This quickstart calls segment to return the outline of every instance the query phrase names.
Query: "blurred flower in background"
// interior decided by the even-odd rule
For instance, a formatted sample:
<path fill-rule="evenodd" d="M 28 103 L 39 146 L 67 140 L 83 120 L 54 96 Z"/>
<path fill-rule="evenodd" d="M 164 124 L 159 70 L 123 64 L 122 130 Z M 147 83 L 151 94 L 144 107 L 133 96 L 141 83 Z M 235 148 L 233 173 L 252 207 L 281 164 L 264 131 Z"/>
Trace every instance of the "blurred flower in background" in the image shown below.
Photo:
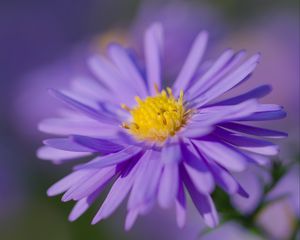
<path fill-rule="evenodd" d="M 234 207 L 242 214 L 246 215 L 252 213 L 258 206 L 264 194 L 264 186 L 272 181 L 269 171 L 267 163 L 264 167 L 251 166 L 244 172 L 235 174 L 235 176 L 239 181 L 244 188 L 248 189 L 249 198 L 245 199 L 238 196 L 233 196 L 231 200 Z"/>
<path fill-rule="evenodd" d="M 294 239 L 299 228 L 300 216 L 300 204 L 299 199 L 300 191 L 299 180 L 300 182 L 299 176 L 300 168 L 298 163 L 294 163 L 287 171 L 278 182 L 266 197 L 266 200 L 270 202 L 259 214 L 257 219 L 258 223 L 271 239 Z"/>
<path fill-rule="evenodd" d="M 258 180 L 254 178 L 241 182 L 245 188 L 249 189 L 249 195 L 254 194 L 255 198 L 251 198 L 247 199 L 243 202 L 235 197 L 231 199 L 225 198 L 223 194 L 219 192 L 215 196 L 217 202 L 217 206 L 221 207 L 221 212 L 223 215 L 223 221 L 215 231 L 204 231 L 199 235 L 205 239 L 218 239 L 224 234 L 223 239 L 272 239 L 276 240 L 285 239 L 297 239 L 296 236 L 298 233 L 300 221 L 299 214 L 299 164 L 295 162 L 288 167 L 283 165 L 279 162 L 274 162 L 269 168 L 264 170 L 265 172 L 262 176 L 260 169 L 260 186 L 252 184 Z M 258 169 L 252 169 L 252 174 L 256 174 Z M 269 176 L 264 176 L 266 172 Z M 259 197 L 256 196 L 259 191 Z"/>
<path fill-rule="evenodd" d="M 242 240 L 240 239 L 247 240 L 262 240 L 266 238 L 259 236 L 252 233 L 246 228 L 242 226 L 237 222 L 232 222 L 230 221 L 225 223 L 215 230 L 201 236 L 197 239 L 210 240 L 214 240 L 218 239 L 227 240 Z"/>
<path fill-rule="evenodd" d="M 143 33 L 144 29 L 154 22 L 159 22 L 163 25 L 165 30 L 164 63 L 167 67 L 166 72 L 167 82 L 172 82 L 178 74 L 178 70 L 182 66 L 187 55 L 190 47 L 197 34 L 202 30 L 208 30 L 210 33 L 210 42 L 209 47 L 213 45 L 224 37 L 227 27 L 222 15 L 222 13 L 208 4 L 185 1 L 168 1 L 164 2 L 156 1 L 143 1 L 134 20 L 131 28 L 131 32 L 133 40 L 133 44 L 137 48 L 140 55 L 143 55 Z"/>

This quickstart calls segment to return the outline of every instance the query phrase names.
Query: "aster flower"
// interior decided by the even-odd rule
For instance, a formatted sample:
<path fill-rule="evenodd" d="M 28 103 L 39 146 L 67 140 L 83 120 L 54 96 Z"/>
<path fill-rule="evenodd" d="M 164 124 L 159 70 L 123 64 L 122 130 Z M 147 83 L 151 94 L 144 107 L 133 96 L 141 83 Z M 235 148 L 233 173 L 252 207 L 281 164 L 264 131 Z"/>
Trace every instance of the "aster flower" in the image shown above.
<path fill-rule="evenodd" d="M 268 172 L 269 176 L 265 176 L 267 172 L 262 172 L 263 168 L 254 168 L 251 175 L 249 171 L 245 173 L 246 179 L 239 178 L 246 188 L 250 196 L 249 198 L 243 201 L 236 196 L 232 200 L 223 192 L 219 191 L 215 191 L 213 195 L 217 206 L 221 206 L 223 224 L 215 231 L 208 231 L 204 229 L 201 234 L 201 239 L 219 239 L 222 233 L 225 236 L 221 239 L 235 239 L 236 236 L 239 236 L 239 229 L 249 236 L 253 234 L 260 239 L 296 239 L 297 229 L 297 223 L 299 223 L 299 164 L 295 161 L 288 166 L 282 165 L 282 163 L 275 160 L 268 167 Z M 233 236 L 224 234 L 227 228 Z M 259 177 L 255 179 L 249 176 L 260 175 Z M 260 186 L 255 182 L 261 179 Z M 227 227 L 233 223 L 236 227 Z M 248 237 L 239 237 L 236 239 L 243 239 Z"/>
<path fill-rule="evenodd" d="M 127 214 L 125 224 L 125 229 L 130 229 L 139 215 L 144 215 L 157 203 L 164 208 L 175 206 L 178 226 L 183 226 L 185 222 L 186 206 L 186 195 L 189 194 L 199 212 L 208 226 L 213 227 L 218 224 L 218 215 L 211 196 L 216 184 L 230 195 L 238 194 L 247 198 L 248 194 L 230 173 L 244 171 L 248 164 L 264 164 L 270 155 L 278 154 L 277 146 L 268 141 L 255 138 L 251 136 L 276 138 L 285 137 L 284 133 L 248 125 L 244 122 L 280 119 L 286 115 L 281 106 L 270 104 L 259 104 L 257 100 L 270 92 L 270 87 L 266 85 L 261 86 L 235 97 L 224 100 L 215 99 L 249 78 L 258 63 L 259 53 L 244 61 L 245 51 L 234 53 L 232 49 L 227 50 L 212 64 L 202 64 L 202 60 L 208 40 L 208 32 L 201 32 L 196 38 L 184 64 L 172 86 L 164 86 L 163 78 L 163 47 L 164 39 L 162 26 L 157 23 L 146 30 L 144 38 L 145 50 L 145 62 L 138 59 L 131 50 L 125 49 L 115 43 L 108 46 L 108 57 L 94 56 L 89 61 L 89 66 L 96 79 L 81 79 L 74 82 L 72 91 L 62 91 L 50 90 L 53 95 L 70 107 L 62 111 L 62 117 L 46 120 L 39 125 L 40 130 L 60 136 L 43 141 L 45 145 L 38 150 L 38 157 L 60 163 L 84 157 L 92 160 L 75 166 L 72 172 L 48 189 L 48 195 L 52 196 L 64 193 L 62 201 L 77 201 L 69 217 L 72 222 L 85 212 L 109 183 L 113 184 L 105 200 L 92 221 L 93 225 L 110 216 L 128 195 Z"/>

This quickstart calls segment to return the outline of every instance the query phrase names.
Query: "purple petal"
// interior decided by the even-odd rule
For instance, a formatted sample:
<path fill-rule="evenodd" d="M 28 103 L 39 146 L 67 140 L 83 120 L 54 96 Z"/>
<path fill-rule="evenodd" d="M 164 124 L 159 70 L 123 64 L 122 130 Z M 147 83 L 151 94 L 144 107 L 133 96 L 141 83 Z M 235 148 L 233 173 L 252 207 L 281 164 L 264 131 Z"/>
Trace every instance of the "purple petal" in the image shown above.
<path fill-rule="evenodd" d="M 239 186 L 237 182 L 229 172 L 222 168 L 217 164 L 213 162 L 210 162 L 209 166 L 210 166 L 216 182 L 221 188 L 229 194 L 234 194 L 238 192 Z"/>
<path fill-rule="evenodd" d="M 200 109 L 198 113 L 193 116 L 190 121 L 180 134 L 187 137 L 194 138 L 198 138 L 206 135 L 214 129 L 213 126 L 219 123 L 227 121 L 231 121 L 236 119 L 240 119 L 247 116 L 251 115 L 257 109 L 257 104 L 256 100 L 249 100 L 247 101 L 236 105 L 230 106 L 217 106 Z"/>
<path fill-rule="evenodd" d="M 74 109 L 79 111 L 84 114 L 94 119 L 103 123 L 112 124 L 118 123 L 116 119 L 112 118 L 110 118 L 102 114 L 98 111 L 97 110 L 78 101 L 58 91 L 52 89 L 50 92 L 52 94 L 57 98 L 63 102 L 74 108 Z"/>
<path fill-rule="evenodd" d="M 73 208 L 70 214 L 69 215 L 68 220 L 72 222 L 78 219 L 83 213 L 87 211 L 87 210 L 91 205 L 92 203 L 88 201 L 88 197 L 87 197 L 78 201 Z"/>
<path fill-rule="evenodd" d="M 163 42 L 163 30 L 161 25 L 157 23 L 149 27 L 145 34 L 144 40 L 145 50 L 145 59 L 147 68 L 146 69 L 148 85 L 148 89 L 150 90 L 150 94 L 153 95 L 155 94 L 155 87 L 154 89 L 155 84 L 157 85 L 160 90 L 161 86 L 161 54 Z"/>
<path fill-rule="evenodd" d="M 126 161 L 130 159 L 136 155 L 141 152 L 141 149 L 134 146 L 129 146 L 118 152 L 109 154 L 105 156 L 102 156 L 98 157 L 94 160 L 86 164 L 79 165 L 74 168 L 77 169 L 84 169 L 99 168 L 103 168 L 107 166 L 114 165 Z"/>
<path fill-rule="evenodd" d="M 55 164 L 59 164 L 69 160 L 85 157 L 86 157 L 92 154 L 89 152 L 73 152 L 56 149 L 51 147 L 43 146 L 38 149 L 37 154 L 38 158 L 45 160 L 49 160 L 54 162 Z"/>
<path fill-rule="evenodd" d="M 55 118 L 47 119 L 42 121 L 38 126 L 40 131 L 47 133 L 62 135 L 72 135 L 74 134 L 98 137 L 103 136 L 110 136 L 115 135 L 118 131 L 118 127 L 108 124 L 103 124 L 99 122 L 92 120 L 85 120 L 69 119 Z"/>
<path fill-rule="evenodd" d="M 203 74 L 200 78 L 196 80 L 194 85 L 188 90 L 188 94 L 191 96 L 199 95 L 199 90 L 203 91 L 204 89 L 212 79 L 213 75 L 214 76 L 224 68 L 233 55 L 233 51 L 234 50 L 230 49 L 228 50 L 227 50 L 223 53 L 221 55 L 213 64 L 208 70 L 208 71 Z"/>
<path fill-rule="evenodd" d="M 246 169 L 247 161 L 247 160 L 244 155 L 241 154 L 229 146 L 223 144 L 219 142 L 213 141 L 193 141 L 193 142 L 199 151 L 226 168 L 232 171 L 242 171 Z"/>
<path fill-rule="evenodd" d="M 77 172 L 72 172 L 72 173 L 66 176 L 57 182 L 48 189 L 47 194 L 49 196 L 54 196 L 62 193 L 69 189 L 71 187 L 78 182 L 88 174 L 90 173 L 86 171 L 75 171 Z"/>
<path fill-rule="evenodd" d="M 114 62 L 119 69 L 121 73 L 127 80 L 128 84 L 132 85 L 132 86 L 140 97 L 145 98 L 147 95 L 147 91 L 144 80 L 141 75 L 137 68 L 124 49 L 120 46 L 116 44 L 111 44 L 108 50 L 111 57 Z"/>
<path fill-rule="evenodd" d="M 128 231 L 131 229 L 135 222 L 138 216 L 138 209 L 133 209 L 135 210 L 130 210 L 127 215 L 126 217 L 125 224 L 125 230 Z"/>
<path fill-rule="evenodd" d="M 241 82 L 251 74 L 255 68 L 260 55 L 256 54 L 244 63 L 238 68 L 227 76 L 218 82 L 203 94 L 197 99 L 195 101 L 197 102 L 197 106 L 199 107 L 221 95 L 229 90 L 234 87 Z"/>
<path fill-rule="evenodd" d="M 144 203 L 138 207 L 139 216 L 140 215 L 145 215 L 149 213 L 155 204 L 156 199 L 154 198 L 151 199 L 151 200 Z"/>
<path fill-rule="evenodd" d="M 101 101 L 108 101 L 113 102 L 116 104 L 120 103 L 114 98 L 111 98 L 111 94 L 113 93 L 99 83 L 100 82 L 93 78 L 81 77 L 82 76 L 75 78 L 71 83 L 71 87 L 72 91 L 86 97 L 91 98 L 96 102 Z"/>
<path fill-rule="evenodd" d="M 92 98 L 94 97 L 87 96 L 79 92 L 74 92 L 76 91 L 68 89 L 66 90 L 60 90 L 60 94 L 61 93 L 70 98 L 74 101 L 76 101 L 84 105 L 93 109 L 97 109 L 97 105 L 98 99 Z M 50 94 L 54 95 L 51 93 L 51 89 L 50 92 Z M 55 94 L 54 97 L 56 97 Z M 73 105 L 72 107 L 74 108 Z"/>
<path fill-rule="evenodd" d="M 68 218 L 70 222 L 71 221 L 72 222 L 78 219 L 94 202 L 95 201 L 102 190 L 103 189 L 98 189 L 100 190 L 96 190 L 95 192 L 88 196 L 79 200 L 75 205 L 72 210 Z"/>
<path fill-rule="evenodd" d="M 181 181 L 180 181 L 178 186 L 178 190 L 176 202 L 176 217 L 177 225 L 181 228 L 183 228 L 185 224 L 186 220 L 186 200 L 183 185 Z"/>
<path fill-rule="evenodd" d="M 213 190 L 214 186 L 214 182 L 211 178 L 209 181 L 202 181 L 201 179 L 205 178 L 208 174 L 206 175 L 198 171 L 194 168 L 187 164 L 184 164 L 185 170 L 186 168 L 187 173 L 191 179 L 191 180 L 199 192 L 201 192 L 205 194 L 207 193 L 211 193 Z"/>
<path fill-rule="evenodd" d="M 125 198 L 129 192 L 132 186 L 137 172 L 139 168 L 139 162 L 132 166 L 128 166 L 126 171 L 129 171 L 128 175 L 124 176 L 119 176 L 117 180 L 116 180 L 106 198 L 101 207 L 93 219 L 92 224 L 95 224 L 101 220 L 111 215 L 115 210 L 122 202 Z"/>
<path fill-rule="evenodd" d="M 111 97 L 119 99 L 120 102 L 127 104 L 134 104 L 134 97 L 136 94 L 133 88 L 124 81 L 123 76 L 119 73 L 117 69 L 113 64 L 103 57 L 99 55 L 100 56 L 95 56 L 90 59 L 88 63 L 91 70 L 95 75 L 97 77 L 113 92 L 116 93 Z M 124 92 L 123 89 L 127 89 Z"/>
<path fill-rule="evenodd" d="M 256 172 L 250 171 L 250 168 L 249 170 L 241 174 L 237 174 L 237 178 L 241 184 L 242 184 L 246 187 L 250 194 L 249 198 L 245 200 L 245 197 L 238 196 L 240 195 L 233 196 L 232 200 L 235 207 L 240 211 L 245 214 L 249 214 L 250 213 L 256 208 L 258 204 L 261 199 L 263 192 L 263 188 L 264 184 L 262 183 L 258 177 Z"/>
<path fill-rule="evenodd" d="M 218 216 L 213 202 L 210 196 L 208 195 L 203 194 L 197 191 L 191 180 L 185 171 L 182 171 L 183 173 L 185 185 L 187 188 L 191 196 L 193 202 L 196 207 L 203 218 L 205 223 L 210 227 L 212 228 L 217 226 L 219 222 Z"/>
<path fill-rule="evenodd" d="M 104 114 L 108 115 L 108 117 L 111 117 L 116 118 L 121 122 L 127 121 L 130 116 L 130 113 L 121 108 L 120 102 L 118 102 L 118 104 L 111 103 L 107 101 L 108 102 L 97 102 L 97 105 L 99 109 L 99 111 L 103 113 Z M 113 126 L 120 129 L 120 126 L 115 125 Z"/>
<path fill-rule="evenodd" d="M 260 112 L 256 112 L 249 116 L 239 120 L 240 121 L 260 121 L 271 120 L 275 120 L 285 118 L 287 114 L 286 113 L 285 111 L 281 109 L 282 110 L 270 111 Z"/>
<path fill-rule="evenodd" d="M 122 79 L 116 68 L 109 60 L 104 57 L 100 55 L 94 55 L 88 60 L 88 64 L 90 68 L 90 69 L 95 76 L 99 78 L 100 82 L 102 83 L 111 90 L 113 91 L 117 89 L 118 89 L 119 85 L 122 81 L 120 80 Z"/>
<path fill-rule="evenodd" d="M 120 145 L 113 142 L 97 138 L 88 137 L 86 136 L 75 135 L 70 138 L 75 142 L 81 145 L 100 152 L 104 154 L 118 152 L 125 148 L 124 147 Z"/>
<path fill-rule="evenodd" d="M 221 101 L 213 104 L 214 105 L 231 105 L 238 104 L 247 100 L 257 98 L 261 98 L 269 94 L 272 90 L 271 86 L 269 85 L 262 85 L 245 93 L 232 98 Z"/>
<path fill-rule="evenodd" d="M 195 99 L 200 96 L 205 92 L 221 81 L 221 79 L 225 77 L 230 71 L 234 69 L 237 65 L 243 58 L 245 54 L 245 51 L 240 51 L 235 54 L 234 55 L 232 49 L 228 49 L 222 54 L 208 70 L 204 75 L 200 77 L 196 84 L 191 89 L 188 93 L 189 96 L 191 96 L 191 99 Z"/>
<path fill-rule="evenodd" d="M 273 111 L 275 111 L 282 110 L 283 108 L 282 106 L 275 104 L 259 104 L 257 107 L 257 112 Z"/>
<path fill-rule="evenodd" d="M 51 139 L 48 139 L 43 141 L 43 142 L 46 146 L 50 146 L 50 147 L 66 151 L 81 152 L 97 152 L 96 150 L 79 144 L 75 142 L 70 138 L 55 138 Z"/>
<path fill-rule="evenodd" d="M 270 163 L 270 158 L 268 157 L 253 153 L 247 152 L 246 156 L 250 158 L 248 159 L 255 163 L 261 165 L 265 166 L 268 165 L 269 161 Z"/>
<path fill-rule="evenodd" d="M 191 122 L 193 123 L 189 123 L 180 133 L 181 136 L 188 138 L 196 138 L 207 135 L 208 134 L 213 131 L 214 128 L 211 126 L 207 126 L 206 123 L 200 122 Z"/>
<path fill-rule="evenodd" d="M 161 158 L 163 163 L 168 164 L 176 163 L 176 164 L 181 161 L 182 155 L 181 157 L 180 142 L 179 144 L 177 137 L 175 140 L 174 138 L 172 139 L 167 141 L 164 145 L 161 152 Z"/>
<path fill-rule="evenodd" d="M 237 194 L 244 198 L 249 198 L 249 195 L 241 185 L 239 183 L 239 185 L 238 189 Z"/>
<path fill-rule="evenodd" d="M 203 57 L 206 47 L 208 39 L 208 34 L 205 30 L 199 34 L 198 35 L 195 40 L 187 58 L 174 84 L 174 91 L 175 95 L 179 93 L 180 90 L 186 90 L 186 88 L 188 84 L 191 80 L 195 73 Z"/>
<path fill-rule="evenodd" d="M 182 150 L 184 158 L 184 166 L 188 174 L 198 191 L 202 192 L 203 193 L 210 193 L 213 191 L 215 184 L 214 185 L 214 180 L 210 171 L 207 166 L 203 157 L 199 155 L 194 146 L 190 143 L 188 146 L 183 148 Z"/>
<path fill-rule="evenodd" d="M 129 210 L 127 216 L 126 215 L 125 226 L 125 230 L 128 231 L 132 228 L 139 214 L 140 214 L 144 215 L 150 211 L 153 206 L 153 201 L 149 201 L 151 202 L 145 203 L 136 208 L 132 209 Z"/>
<path fill-rule="evenodd" d="M 160 182 L 158 194 L 158 201 L 161 207 L 163 208 L 167 208 L 171 206 L 175 201 L 178 190 L 179 175 L 178 168 L 178 163 L 176 162 L 174 163 L 165 164 L 161 177 Z"/>
<path fill-rule="evenodd" d="M 270 142 L 262 140 L 251 138 L 244 136 L 240 136 L 232 133 L 226 130 L 220 128 L 216 129 L 215 134 L 222 140 L 233 145 L 242 149 L 261 154 L 266 155 L 277 155 L 279 151 L 279 150 L 278 146 Z"/>
<path fill-rule="evenodd" d="M 251 152 L 268 156 L 273 156 L 278 155 L 279 151 L 279 147 L 275 145 L 275 146 L 258 147 L 240 147 L 240 149 L 249 151 L 250 152 Z"/>
<path fill-rule="evenodd" d="M 112 178 L 115 174 L 116 170 L 115 167 L 108 167 L 98 170 L 94 170 L 91 175 L 86 176 L 86 177 L 81 179 L 77 184 L 72 186 L 63 196 L 62 201 L 68 201 L 72 199 L 75 200 L 79 200 L 91 194 L 95 191 L 100 188 L 104 188 L 106 185 Z"/>
<path fill-rule="evenodd" d="M 288 134 L 283 132 L 273 130 L 251 126 L 237 123 L 230 122 L 228 123 L 223 123 L 221 126 L 229 129 L 234 131 L 241 132 L 246 134 L 258 136 L 262 137 L 275 138 L 283 138 L 288 136 Z"/>
<path fill-rule="evenodd" d="M 135 180 L 128 202 L 128 209 L 138 208 L 139 206 L 143 205 L 152 200 L 156 198 L 155 194 L 156 194 L 158 186 L 160 175 L 161 177 L 162 165 L 161 160 L 160 153 L 152 150 L 148 150 L 143 156 L 140 160 L 142 162 L 138 173 Z"/>
<path fill-rule="evenodd" d="M 207 111 L 206 113 L 201 111 L 200 111 L 192 116 L 186 127 L 189 127 L 190 125 L 190 129 L 198 127 L 201 128 L 211 126 L 221 122 L 225 120 L 222 120 L 229 115 L 231 115 L 227 113 L 230 111 L 232 112 L 231 109 L 227 108 L 228 109 L 224 108 L 222 112 L 220 110 L 218 111 L 210 111 L 212 112 Z"/>
<path fill-rule="evenodd" d="M 232 121 L 239 120 L 247 117 L 254 113 L 257 109 L 258 104 L 256 100 L 252 99 L 253 100 L 248 100 L 239 104 L 234 105 L 222 106 L 216 106 L 204 108 L 200 109 L 200 115 L 203 114 L 211 114 L 213 118 L 215 116 L 213 115 L 219 116 L 219 122 Z M 194 116 L 195 120 L 197 120 L 197 116 Z M 217 122 L 217 120 L 214 121 Z"/>

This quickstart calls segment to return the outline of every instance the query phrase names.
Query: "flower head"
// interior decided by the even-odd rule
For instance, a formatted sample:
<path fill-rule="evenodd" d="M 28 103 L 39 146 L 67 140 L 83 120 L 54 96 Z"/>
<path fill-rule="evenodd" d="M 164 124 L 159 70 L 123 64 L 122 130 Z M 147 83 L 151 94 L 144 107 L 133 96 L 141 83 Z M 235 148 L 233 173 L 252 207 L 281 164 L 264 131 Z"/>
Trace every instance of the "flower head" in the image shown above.
<path fill-rule="evenodd" d="M 111 215 L 129 194 L 125 228 L 130 229 L 139 215 L 144 215 L 157 203 L 164 208 L 175 206 L 178 226 L 185 225 L 186 197 L 187 191 L 204 220 L 211 227 L 218 225 L 218 217 L 211 195 L 216 184 L 229 194 L 247 197 L 247 193 L 229 172 L 244 171 L 248 164 L 265 164 L 268 156 L 278 154 L 277 146 L 268 141 L 255 138 L 250 136 L 273 138 L 286 137 L 284 133 L 248 125 L 243 122 L 279 119 L 286 115 L 281 106 L 270 104 L 259 104 L 257 100 L 270 92 L 270 87 L 266 85 L 261 86 L 235 97 L 224 100 L 215 99 L 250 77 L 258 62 L 259 53 L 244 61 L 244 50 L 237 53 L 227 49 L 214 63 L 201 64 L 209 35 L 203 31 L 198 35 L 177 78 L 172 86 L 164 87 L 162 62 L 163 54 L 163 30 L 160 24 L 154 24 L 145 32 L 145 61 L 138 60 L 133 52 L 113 43 L 108 48 L 108 57 L 100 56 L 92 57 L 88 64 L 96 79 L 79 79 L 73 84 L 74 88 L 67 92 L 51 90 L 52 94 L 71 107 L 63 111 L 60 118 L 48 119 L 40 124 L 40 130 L 61 136 L 57 138 L 45 140 L 45 146 L 39 149 L 38 154 L 41 158 L 60 163 L 76 158 L 93 157 L 91 161 L 74 167 L 73 172 L 52 186 L 48 191 L 49 196 L 64 193 L 62 201 L 73 200 L 77 202 L 70 215 L 70 220 L 74 220 L 84 213 L 108 184 L 114 182 L 109 193 L 92 222 L 94 224 Z"/>

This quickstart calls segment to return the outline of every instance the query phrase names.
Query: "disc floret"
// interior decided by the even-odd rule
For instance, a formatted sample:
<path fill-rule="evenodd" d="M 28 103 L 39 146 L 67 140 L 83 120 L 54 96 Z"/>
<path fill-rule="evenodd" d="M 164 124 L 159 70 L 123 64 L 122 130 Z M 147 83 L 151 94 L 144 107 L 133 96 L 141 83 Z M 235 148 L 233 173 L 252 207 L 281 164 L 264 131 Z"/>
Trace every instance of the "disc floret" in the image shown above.
<path fill-rule="evenodd" d="M 132 117 L 131 121 L 127 123 L 123 123 L 123 127 L 128 129 L 130 133 L 140 140 L 155 142 L 164 142 L 168 137 L 173 136 L 186 124 L 190 111 L 186 109 L 183 97 L 185 97 L 182 90 L 178 99 L 175 98 L 170 88 L 165 89 L 160 92 L 157 91 L 157 95 L 147 97 L 143 100 L 136 96 L 135 99 L 137 104 L 134 108 L 130 109 L 126 105 L 122 105 L 122 108 L 130 112 Z"/>

